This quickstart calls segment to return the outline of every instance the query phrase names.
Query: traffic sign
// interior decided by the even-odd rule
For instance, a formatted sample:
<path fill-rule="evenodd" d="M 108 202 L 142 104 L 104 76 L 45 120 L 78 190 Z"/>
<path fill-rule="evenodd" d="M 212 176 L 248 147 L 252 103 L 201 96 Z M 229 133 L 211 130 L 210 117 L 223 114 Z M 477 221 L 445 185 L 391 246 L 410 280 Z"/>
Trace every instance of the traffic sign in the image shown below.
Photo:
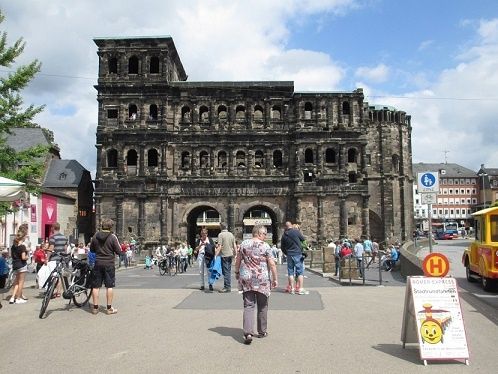
<path fill-rule="evenodd" d="M 424 204 L 436 204 L 437 202 L 437 193 L 427 192 L 429 193 L 421 193 L 421 203 Z"/>
<path fill-rule="evenodd" d="M 418 193 L 431 192 L 439 192 L 439 177 L 438 172 L 424 172 L 422 173 L 418 173 L 417 175 Z"/>
<path fill-rule="evenodd" d="M 449 270 L 449 262 L 448 258 L 444 255 L 440 253 L 431 253 L 424 258 L 422 265 L 422 269 L 426 277 L 444 277 L 448 274 Z"/>

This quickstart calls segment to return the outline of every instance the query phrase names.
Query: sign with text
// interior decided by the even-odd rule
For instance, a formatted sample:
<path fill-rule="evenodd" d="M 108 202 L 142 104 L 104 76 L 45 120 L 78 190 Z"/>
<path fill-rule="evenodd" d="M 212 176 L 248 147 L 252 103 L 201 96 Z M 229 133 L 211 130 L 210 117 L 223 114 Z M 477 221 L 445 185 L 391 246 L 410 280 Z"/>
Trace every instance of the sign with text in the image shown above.
<path fill-rule="evenodd" d="M 457 359 L 464 360 L 468 364 L 469 353 L 456 281 L 453 277 L 409 277 L 405 297 L 405 307 L 401 338 L 403 343 L 412 343 L 416 334 L 420 349 L 420 356 L 426 365 L 427 360 L 444 360 Z"/>
<path fill-rule="evenodd" d="M 432 193 L 426 192 L 428 193 L 421 193 L 421 203 L 424 204 L 436 204 L 437 202 L 437 193 Z"/>

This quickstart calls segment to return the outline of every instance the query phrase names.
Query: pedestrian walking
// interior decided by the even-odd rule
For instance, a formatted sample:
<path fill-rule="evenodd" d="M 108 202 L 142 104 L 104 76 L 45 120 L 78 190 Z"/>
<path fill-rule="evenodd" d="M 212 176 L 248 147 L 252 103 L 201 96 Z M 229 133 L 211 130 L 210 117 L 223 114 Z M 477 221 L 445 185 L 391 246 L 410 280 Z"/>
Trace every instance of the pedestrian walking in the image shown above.
<path fill-rule="evenodd" d="M 277 276 L 277 271 L 274 259 L 269 246 L 264 240 L 267 234 L 266 227 L 261 225 L 255 225 L 252 232 L 252 239 L 245 240 L 241 245 L 235 261 L 235 276 L 238 281 L 243 297 L 243 324 L 244 344 L 251 344 L 254 335 L 263 338 L 268 335 L 267 328 L 267 324 L 268 302 L 271 289 L 278 287 Z M 255 330 L 255 309 L 257 305 L 257 330 Z"/>
<path fill-rule="evenodd" d="M 293 225 L 289 220 L 285 224 L 285 230 L 281 239 L 281 248 L 287 259 L 288 282 L 287 291 L 294 294 L 295 293 L 302 295 L 309 293 L 304 288 L 304 259 L 302 249 L 302 243 L 306 240 L 299 230 L 293 227 Z M 295 282 L 295 277 L 297 277 L 297 282 Z"/>
<path fill-rule="evenodd" d="M 215 256 L 221 255 L 221 260 L 222 272 L 224 280 L 224 287 L 218 292 L 222 293 L 226 293 L 231 292 L 231 268 L 233 256 L 235 255 L 237 248 L 235 239 L 233 234 L 229 232 L 225 223 L 221 222 L 220 225 L 221 231 L 218 236 L 218 244 L 216 248 Z"/>
<path fill-rule="evenodd" d="M 198 240 L 198 244 L 195 249 L 197 255 L 197 259 L 199 267 L 200 279 L 200 290 L 205 290 L 205 270 L 211 266 L 211 262 L 214 258 L 215 251 L 215 247 L 214 243 L 211 238 L 208 237 L 208 231 L 206 228 L 202 228 L 200 234 L 200 239 Z M 209 291 L 213 292 L 213 285 L 210 278 L 209 285 Z"/>
<path fill-rule="evenodd" d="M 106 288 L 106 298 L 107 302 L 106 313 L 111 314 L 117 313 L 117 309 L 112 307 L 113 295 L 113 289 L 115 286 L 115 256 L 121 255 L 121 247 L 117 236 L 111 232 L 114 225 L 114 221 L 110 219 L 106 218 L 102 220 L 101 231 L 97 232 L 92 238 L 90 245 L 90 251 L 95 253 L 95 264 L 92 270 L 92 296 L 93 304 L 92 313 L 97 314 L 99 310 L 99 292 L 103 282 Z"/>

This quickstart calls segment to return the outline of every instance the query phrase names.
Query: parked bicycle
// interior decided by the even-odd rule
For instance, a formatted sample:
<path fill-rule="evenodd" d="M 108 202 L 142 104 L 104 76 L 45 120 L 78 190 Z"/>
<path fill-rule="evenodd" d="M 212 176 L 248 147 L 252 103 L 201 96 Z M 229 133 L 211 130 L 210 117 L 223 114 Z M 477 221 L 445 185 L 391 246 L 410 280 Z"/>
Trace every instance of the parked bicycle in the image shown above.
<path fill-rule="evenodd" d="M 72 300 L 77 307 L 83 307 L 88 301 L 91 295 L 91 289 L 89 286 L 90 274 L 91 270 L 86 260 L 82 260 L 71 258 L 69 254 L 59 254 L 62 258 L 57 263 L 56 267 L 50 275 L 43 286 L 46 290 L 42 301 L 42 305 L 39 314 L 39 318 L 43 318 L 49 303 L 52 298 L 58 282 L 62 280 L 63 291 L 62 295 L 64 299 Z M 70 261 L 72 262 L 72 267 L 68 266 Z"/>
<path fill-rule="evenodd" d="M 9 264 L 9 272 L 6 281 L 5 286 L 5 290 L 9 290 L 13 285 L 15 280 L 15 272 L 12 267 L 13 266 Z"/>

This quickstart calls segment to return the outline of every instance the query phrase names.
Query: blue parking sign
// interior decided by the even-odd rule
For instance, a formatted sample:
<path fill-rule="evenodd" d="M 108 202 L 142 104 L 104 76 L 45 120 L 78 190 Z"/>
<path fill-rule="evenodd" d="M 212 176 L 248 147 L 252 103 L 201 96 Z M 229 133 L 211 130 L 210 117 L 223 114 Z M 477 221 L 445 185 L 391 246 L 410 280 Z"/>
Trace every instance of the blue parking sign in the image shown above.
<path fill-rule="evenodd" d="M 418 173 L 418 185 L 419 193 L 428 192 L 439 192 L 439 186 L 438 173 L 436 172 L 425 172 L 423 173 Z"/>

